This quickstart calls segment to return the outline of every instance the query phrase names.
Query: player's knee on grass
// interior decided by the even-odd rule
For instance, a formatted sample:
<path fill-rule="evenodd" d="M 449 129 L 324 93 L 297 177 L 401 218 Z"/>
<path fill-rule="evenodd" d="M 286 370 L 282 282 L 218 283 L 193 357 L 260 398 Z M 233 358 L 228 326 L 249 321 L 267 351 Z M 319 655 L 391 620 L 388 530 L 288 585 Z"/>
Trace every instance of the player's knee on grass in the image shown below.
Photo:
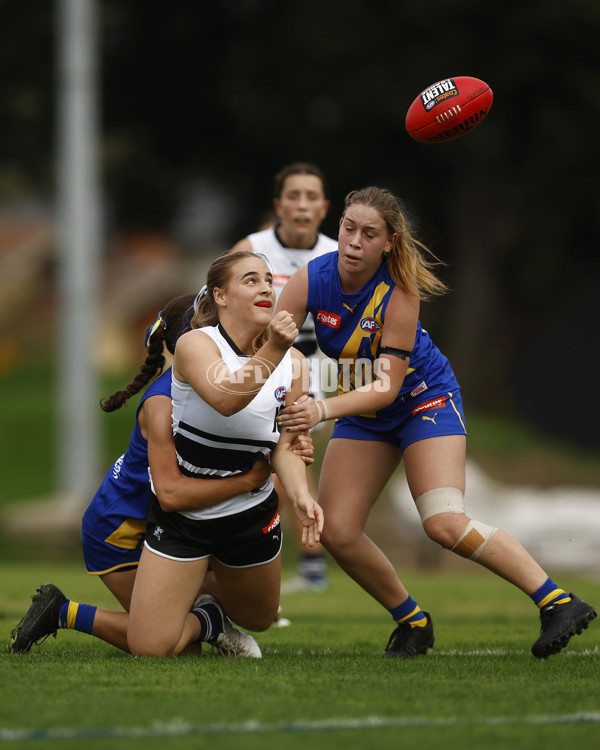
<path fill-rule="evenodd" d="M 274 610 L 270 609 L 264 612 L 260 617 L 256 616 L 249 620 L 247 625 L 241 626 L 246 629 L 255 632 L 262 632 L 271 627 L 277 614 L 277 609 Z"/>
<path fill-rule="evenodd" d="M 159 658 L 170 658 L 179 652 L 177 650 L 178 642 L 172 638 L 164 637 L 160 637 L 153 633 L 151 627 L 140 629 L 136 628 L 128 630 L 127 637 L 129 649 L 132 655 Z"/>
<path fill-rule="evenodd" d="M 128 642 L 130 652 L 133 656 L 155 658 L 170 658 L 176 654 L 172 649 L 164 649 L 156 647 L 155 645 L 138 643 L 134 641 L 134 642 Z"/>
<path fill-rule="evenodd" d="M 262 632 L 271 627 L 278 611 L 278 604 L 275 606 L 258 606 L 254 605 L 251 609 L 247 608 L 242 611 L 237 612 L 234 607 L 228 608 L 228 616 L 235 625 L 247 630 L 254 632 Z"/>

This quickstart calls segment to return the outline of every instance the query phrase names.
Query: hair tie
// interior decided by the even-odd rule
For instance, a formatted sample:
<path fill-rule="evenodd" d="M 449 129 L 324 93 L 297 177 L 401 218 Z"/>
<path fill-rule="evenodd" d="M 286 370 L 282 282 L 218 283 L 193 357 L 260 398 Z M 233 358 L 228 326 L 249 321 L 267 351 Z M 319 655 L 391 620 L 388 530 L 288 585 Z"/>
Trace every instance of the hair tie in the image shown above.
<path fill-rule="evenodd" d="M 152 336 L 161 325 L 165 330 L 167 326 L 162 316 L 163 310 L 158 313 L 158 319 L 148 328 L 145 340 L 145 348 L 149 347 L 150 340 Z"/>
<path fill-rule="evenodd" d="M 193 308 L 194 306 L 194 313 L 197 314 L 198 310 L 199 304 L 202 298 L 207 295 L 208 291 L 206 283 L 199 291 L 195 298 Z"/>

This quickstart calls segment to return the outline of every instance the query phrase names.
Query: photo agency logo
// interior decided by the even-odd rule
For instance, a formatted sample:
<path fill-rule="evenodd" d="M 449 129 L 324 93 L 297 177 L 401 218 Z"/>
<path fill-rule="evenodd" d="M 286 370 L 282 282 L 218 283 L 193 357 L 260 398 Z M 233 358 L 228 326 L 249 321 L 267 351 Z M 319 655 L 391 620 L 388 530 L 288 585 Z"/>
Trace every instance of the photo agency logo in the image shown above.
<path fill-rule="evenodd" d="M 292 359 L 292 376 L 294 380 L 300 379 L 302 392 L 347 392 L 371 383 L 376 391 L 387 391 L 390 386 L 388 371 L 390 364 L 388 359 L 342 358 L 338 362 L 326 357 L 309 359 L 306 367 L 297 359 Z M 208 370 L 208 379 L 212 386 L 224 392 L 247 395 L 257 394 L 272 376 L 273 365 L 270 361 L 255 356 L 251 362 L 233 371 L 221 360 L 212 363 Z"/>
<path fill-rule="evenodd" d="M 273 369 L 272 363 L 265 359 L 255 356 L 252 364 L 246 364 L 236 370 L 231 371 L 223 360 L 217 360 L 210 365 L 207 371 L 208 381 L 218 390 L 225 392 L 245 395 L 258 393 L 268 380 Z"/>

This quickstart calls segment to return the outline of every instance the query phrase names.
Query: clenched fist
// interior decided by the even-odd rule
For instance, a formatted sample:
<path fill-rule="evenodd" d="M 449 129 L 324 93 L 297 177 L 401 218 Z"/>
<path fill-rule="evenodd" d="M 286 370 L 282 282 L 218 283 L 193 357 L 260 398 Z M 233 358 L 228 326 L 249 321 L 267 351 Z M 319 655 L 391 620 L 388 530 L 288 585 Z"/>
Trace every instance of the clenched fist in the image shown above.
<path fill-rule="evenodd" d="M 293 319 L 292 315 L 285 311 L 279 311 L 272 319 L 268 326 L 269 338 L 269 343 L 278 348 L 287 350 L 292 346 L 298 334 L 298 329 Z"/>

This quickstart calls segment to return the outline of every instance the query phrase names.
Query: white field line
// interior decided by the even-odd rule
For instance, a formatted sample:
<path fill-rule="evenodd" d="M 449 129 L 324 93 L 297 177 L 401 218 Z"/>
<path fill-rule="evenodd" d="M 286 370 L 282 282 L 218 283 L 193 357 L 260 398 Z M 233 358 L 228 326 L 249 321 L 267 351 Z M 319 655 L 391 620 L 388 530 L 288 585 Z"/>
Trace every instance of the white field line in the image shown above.
<path fill-rule="evenodd" d="M 425 658 L 429 658 L 437 656 L 448 656 L 457 657 L 472 656 L 480 656 L 531 655 L 530 650 L 518 649 L 508 649 L 500 647 L 487 649 L 485 648 L 466 650 L 455 649 L 443 650 L 439 650 L 435 648 L 430 649 Z M 319 651 L 298 649 L 295 654 L 299 656 L 308 655 L 315 656 L 342 655 L 357 656 L 359 652 L 353 651 L 349 651 L 326 649 Z M 592 648 L 577 650 L 573 649 L 565 649 L 560 652 L 561 656 L 600 656 L 600 646 L 595 646 Z M 279 653 L 278 649 L 268 649 L 263 652 L 264 655 L 270 655 Z M 380 652 L 371 652 L 375 656 L 380 655 Z M 424 657 L 418 657 L 419 660 Z"/>
<path fill-rule="evenodd" d="M 386 728 L 426 728 L 529 726 L 542 726 L 588 724 L 600 724 L 600 713 L 586 712 L 557 716 L 540 715 L 536 716 L 480 717 L 470 719 L 417 717 L 367 717 L 360 719 L 334 718 L 325 720 L 265 723 L 251 720 L 246 722 L 228 724 L 196 725 L 181 719 L 174 719 L 167 723 L 158 722 L 146 727 L 68 728 L 42 729 L 0 729 L 0 741 L 15 741 L 68 739 L 123 738 L 133 739 L 141 738 L 223 735 L 228 734 L 265 734 L 299 732 L 316 732 L 350 730 L 364 730 Z"/>
<path fill-rule="evenodd" d="M 512 650 L 500 648 L 494 649 L 475 649 L 466 651 L 450 649 L 450 650 L 439 650 L 432 649 L 429 653 L 430 655 L 449 656 L 483 656 L 506 655 L 521 655 L 526 654 L 531 655 L 529 650 Z M 562 656 L 596 656 L 600 655 L 600 648 L 597 646 L 591 649 L 573 650 L 564 650 L 560 652 Z"/>

